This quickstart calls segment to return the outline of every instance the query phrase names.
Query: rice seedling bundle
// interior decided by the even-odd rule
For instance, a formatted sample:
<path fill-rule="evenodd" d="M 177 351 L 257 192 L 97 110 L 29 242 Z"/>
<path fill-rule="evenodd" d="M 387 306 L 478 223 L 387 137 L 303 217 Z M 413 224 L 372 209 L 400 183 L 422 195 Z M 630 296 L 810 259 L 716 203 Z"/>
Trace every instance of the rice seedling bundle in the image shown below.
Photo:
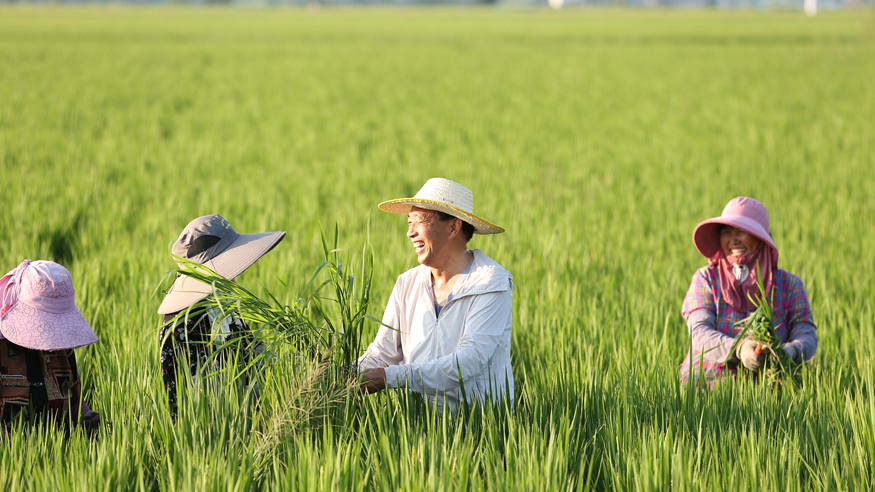
<path fill-rule="evenodd" d="M 757 342 L 756 351 L 757 355 L 765 354 L 765 360 L 764 367 L 757 371 L 757 376 L 763 381 L 772 386 L 778 386 L 781 382 L 786 380 L 794 384 L 801 384 L 801 364 L 791 359 L 782 347 L 782 341 L 777 335 L 773 315 L 773 309 L 774 291 L 767 293 L 763 283 L 760 268 L 756 265 L 756 286 L 759 291 L 749 295 L 755 308 L 747 317 L 737 323 L 741 330 L 733 349 L 733 354 L 741 342 L 747 339 Z"/>

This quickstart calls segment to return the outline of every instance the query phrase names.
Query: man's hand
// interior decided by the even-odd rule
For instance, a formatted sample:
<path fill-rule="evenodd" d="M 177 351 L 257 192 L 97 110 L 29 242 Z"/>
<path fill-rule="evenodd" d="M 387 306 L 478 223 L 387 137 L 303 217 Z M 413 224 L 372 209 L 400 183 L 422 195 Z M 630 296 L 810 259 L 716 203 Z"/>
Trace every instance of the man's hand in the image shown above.
<path fill-rule="evenodd" d="M 744 339 L 739 345 L 736 350 L 736 355 L 746 369 L 753 371 L 757 371 L 762 367 L 766 357 L 766 351 L 762 350 L 758 355 L 757 350 L 758 343 L 750 339 Z"/>
<path fill-rule="evenodd" d="M 378 392 L 386 388 L 386 379 L 385 370 L 382 368 L 377 368 L 373 369 L 368 369 L 361 374 L 362 381 L 360 387 L 361 390 L 369 394 Z"/>

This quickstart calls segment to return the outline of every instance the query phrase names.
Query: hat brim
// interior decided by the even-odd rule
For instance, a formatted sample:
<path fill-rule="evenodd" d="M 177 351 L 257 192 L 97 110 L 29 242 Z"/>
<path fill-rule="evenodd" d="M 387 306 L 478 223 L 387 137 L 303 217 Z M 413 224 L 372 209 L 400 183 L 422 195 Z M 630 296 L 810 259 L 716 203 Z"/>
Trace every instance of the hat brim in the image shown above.
<path fill-rule="evenodd" d="M 45 311 L 32 306 L 23 301 L 19 301 L 6 314 L 0 321 L 0 332 L 6 339 L 19 346 L 34 350 L 51 351 L 75 349 L 98 342 L 98 338 L 77 308 L 64 313 L 54 313 Z"/>
<path fill-rule="evenodd" d="M 202 264 L 225 278 L 233 279 L 242 273 L 251 266 L 260 258 L 274 248 L 285 236 L 287 232 L 266 232 L 268 233 L 241 234 L 221 253 Z M 190 306 L 209 295 L 213 291 L 211 286 L 186 275 L 179 275 L 167 293 L 158 309 L 158 314 L 168 314 L 178 312 Z"/>
<path fill-rule="evenodd" d="M 386 201 L 379 204 L 379 208 L 384 211 L 397 214 L 408 214 L 413 207 L 444 212 L 472 225 L 475 229 L 475 233 L 486 235 L 503 233 L 504 229 L 481 218 L 457 208 L 447 204 L 433 200 L 417 198 L 403 198 Z"/>
<path fill-rule="evenodd" d="M 762 241 L 774 250 L 777 256 L 778 250 L 770 234 L 756 221 L 743 216 L 722 216 L 709 219 L 698 224 L 693 232 L 693 241 L 698 251 L 707 258 L 711 258 L 721 249 L 719 235 L 720 227 L 724 225 L 734 227 L 754 236 Z"/>

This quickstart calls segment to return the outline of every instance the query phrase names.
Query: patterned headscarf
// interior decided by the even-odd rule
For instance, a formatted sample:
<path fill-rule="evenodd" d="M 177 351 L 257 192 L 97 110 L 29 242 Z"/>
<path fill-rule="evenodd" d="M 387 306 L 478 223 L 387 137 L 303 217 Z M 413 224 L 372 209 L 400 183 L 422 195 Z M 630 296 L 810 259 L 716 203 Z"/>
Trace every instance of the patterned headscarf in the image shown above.
<path fill-rule="evenodd" d="M 759 299 L 760 293 L 756 284 L 757 280 L 757 265 L 759 269 L 766 295 L 770 297 L 773 281 L 773 273 L 777 266 L 778 257 L 777 250 L 764 242 L 757 250 L 739 255 L 726 256 L 721 249 L 709 260 L 709 265 L 717 268 L 720 281 L 721 292 L 725 301 L 740 313 L 748 313 L 757 308 L 750 298 Z M 748 271 L 746 275 L 739 278 L 736 274 L 740 266 L 744 266 Z"/>

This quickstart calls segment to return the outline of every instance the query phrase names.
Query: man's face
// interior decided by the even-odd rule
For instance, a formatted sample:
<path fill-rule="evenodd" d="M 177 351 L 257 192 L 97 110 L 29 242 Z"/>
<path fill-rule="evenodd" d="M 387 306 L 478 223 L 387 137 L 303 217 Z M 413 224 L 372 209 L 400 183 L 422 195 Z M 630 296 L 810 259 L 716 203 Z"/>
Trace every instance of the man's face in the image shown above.
<path fill-rule="evenodd" d="M 436 212 L 414 207 L 408 215 L 408 229 L 407 236 L 411 241 L 420 264 L 431 266 L 434 261 L 443 251 L 448 238 L 452 221 L 441 221 Z"/>

